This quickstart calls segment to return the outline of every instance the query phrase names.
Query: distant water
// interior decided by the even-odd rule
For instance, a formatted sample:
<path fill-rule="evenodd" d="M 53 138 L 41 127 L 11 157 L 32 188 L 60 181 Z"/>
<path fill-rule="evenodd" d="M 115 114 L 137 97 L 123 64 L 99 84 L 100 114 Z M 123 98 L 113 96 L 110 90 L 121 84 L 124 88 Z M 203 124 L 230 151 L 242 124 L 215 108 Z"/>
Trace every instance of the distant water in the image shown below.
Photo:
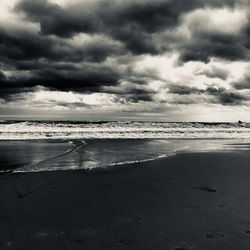
<path fill-rule="evenodd" d="M 115 121 L 107 122 L 103 121 L 97 122 L 93 122 L 43 121 L 0 121 L 0 140 L 40 139 L 119 139 L 134 139 L 138 138 L 143 139 L 151 138 L 152 139 L 205 139 L 250 138 L 250 123 L 245 123 L 241 124 L 235 123 L 212 123 L 190 122 L 180 122 L 176 123 L 168 122 L 148 122 L 122 121 Z"/>

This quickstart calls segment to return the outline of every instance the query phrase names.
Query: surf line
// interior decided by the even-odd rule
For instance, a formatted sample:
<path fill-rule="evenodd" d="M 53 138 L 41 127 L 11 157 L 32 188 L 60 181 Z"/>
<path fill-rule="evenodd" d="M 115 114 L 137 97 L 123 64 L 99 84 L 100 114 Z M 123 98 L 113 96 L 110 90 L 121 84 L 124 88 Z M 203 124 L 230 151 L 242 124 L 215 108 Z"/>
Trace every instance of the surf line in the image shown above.
<path fill-rule="evenodd" d="M 85 141 L 81 140 L 73 140 L 69 142 L 71 142 L 75 145 L 72 149 L 68 150 L 67 151 L 63 153 L 46 159 L 29 166 L 29 164 L 27 167 L 27 165 L 21 168 L 12 171 L 17 173 L 20 172 L 32 171 L 37 171 L 34 168 L 41 165 L 48 163 L 51 161 L 55 160 L 62 157 L 66 156 L 88 145 L 87 144 Z"/>
<path fill-rule="evenodd" d="M 121 162 L 116 162 L 108 164 L 107 166 L 116 166 L 132 164 L 147 162 L 163 159 L 172 156 L 176 155 L 178 153 L 188 149 L 189 148 L 190 148 L 189 146 L 185 146 L 185 147 L 180 148 L 169 152 L 169 153 L 157 155 L 154 157 L 143 159 L 134 160 Z"/>

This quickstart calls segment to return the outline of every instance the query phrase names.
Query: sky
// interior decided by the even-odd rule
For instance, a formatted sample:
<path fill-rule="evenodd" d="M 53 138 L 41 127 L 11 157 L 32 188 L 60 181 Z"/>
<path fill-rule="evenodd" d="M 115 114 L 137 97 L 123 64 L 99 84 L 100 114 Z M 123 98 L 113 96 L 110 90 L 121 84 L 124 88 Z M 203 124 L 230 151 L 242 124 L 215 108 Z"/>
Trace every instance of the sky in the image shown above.
<path fill-rule="evenodd" d="M 1 0 L 0 5 L 0 119 L 81 120 L 143 120 L 166 121 L 250 121 L 250 1 L 243 0 L 103 0 Z"/>

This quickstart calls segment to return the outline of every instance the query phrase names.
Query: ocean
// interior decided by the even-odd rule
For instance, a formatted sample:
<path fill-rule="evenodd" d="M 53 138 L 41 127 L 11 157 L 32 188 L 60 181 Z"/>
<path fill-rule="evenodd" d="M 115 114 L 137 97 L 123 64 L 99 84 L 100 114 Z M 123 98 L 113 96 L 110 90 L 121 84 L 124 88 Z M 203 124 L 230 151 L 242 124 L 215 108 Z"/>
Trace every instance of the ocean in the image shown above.
<path fill-rule="evenodd" d="M 0 159 L 1 163 L 0 172 L 4 173 L 9 171 L 18 173 L 23 172 L 34 172 L 68 170 L 80 169 L 86 171 L 90 171 L 94 169 L 111 169 L 118 166 L 156 160 L 173 156 L 179 153 L 191 152 L 222 151 L 236 151 L 249 150 L 250 134 L 250 128 L 249 124 L 228 123 L 187 123 L 151 122 L 87 122 L 31 121 L 2 121 L 0 124 Z"/>
<path fill-rule="evenodd" d="M 250 123 L 218 123 L 184 122 L 148 122 L 122 121 L 75 122 L 62 121 L 0 121 L 0 140 L 11 140 L 34 139 L 117 139 L 198 139 L 212 139 L 241 138 L 243 139 L 250 138 Z"/>

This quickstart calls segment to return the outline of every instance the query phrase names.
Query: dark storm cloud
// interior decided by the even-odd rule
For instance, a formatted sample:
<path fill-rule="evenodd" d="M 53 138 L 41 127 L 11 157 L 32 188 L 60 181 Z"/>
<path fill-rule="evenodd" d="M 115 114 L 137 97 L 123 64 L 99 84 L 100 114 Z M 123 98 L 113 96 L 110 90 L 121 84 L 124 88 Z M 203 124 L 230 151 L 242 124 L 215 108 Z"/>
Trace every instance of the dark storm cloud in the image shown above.
<path fill-rule="evenodd" d="M 241 79 L 236 82 L 234 82 L 233 81 L 232 86 L 235 88 L 239 90 L 250 89 L 250 77 L 249 68 L 248 68 L 246 73 L 245 74 Z"/>
<path fill-rule="evenodd" d="M 241 81 L 239 82 L 233 83 L 233 86 L 237 89 L 241 90 L 244 89 L 250 89 L 250 78 L 246 79 L 243 80 L 245 81 Z"/>
<path fill-rule="evenodd" d="M 116 59 L 120 56 L 127 58 L 126 67 L 130 64 L 130 57 L 147 54 L 156 55 L 162 55 L 167 51 L 180 53 L 182 62 L 193 60 L 208 62 L 212 56 L 230 60 L 249 59 L 248 44 L 248 29 L 243 30 L 239 36 L 222 34 L 210 31 L 194 33 L 192 39 L 188 42 L 180 38 L 162 35 L 166 30 L 175 33 L 175 29 L 182 23 L 182 16 L 197 9 L 217 7 L 224 7 L 237 8 L 237 1 L 229 0 L 220 1 L 216 0 L 191 0 L 187 1 L 181 0 L 129 0 L 125 1 L 111 0 L 100 0 L 84 1 L 63 6 L 53 4 L 46 0 L 20 0 L 13 10 L 16 15 L 21 15 L 26 21 L 39 25 L 39 32 L 25 29 L 15 28 L 7 29 L 4 24 L 0 24 L 0 60 L 1 64 L 0 79 L 0 96 L 5 97 L 12 93 L 25 92 L 37 85 L 43 86 L 53 90 L 87 92 L 102 92 L 105 86 L 119 86 L 119 89 L 109 89 L 110 93 L 114 93 L 131 102 L 137 102 L 141 100 L 148 101 L 153 101 L 152 93 L 145 90 L 144 85 L 153 80 L 160 80 L 154 72 L 137 74 L 132 70 L 120 70 L 125 64 L 118 65 L 114 63 L 104 64 L 107 60 Z M 233 103 L 236 98 L 240 101 L 240 97 L 226 92 L 212 94 L 207 90 L 207 94 L 216 96 L 221 103 Z M 226 80 L 229 73 L 217 67 L 201 73 L 211 78 L 218 78 Z M 200 94 L 199 90 L 187 87 L 171 86 L 169 92 L 182 95 Z M 75 45 L 73 38 L 83 33 L 88 36 L 88 42 Z M 135 87 L 123 89 L 120 85 L 123 80 L 128 81 L 141 86 L 141 90 Z M 4 70 L 11 71 L 5 75 Z"/>
<path fill-rule="evenodd" d="M 68 90 L 73 89 L 80 90 L 82 88 L 87 90 L 91 90 L 91 88 L 98 88 L 102 86 L 114 85 L 118 84 L 120 77 L 118 72 L 114 71 L 110 68 L 98 66 L 97 67 L 93 66 L 89 67 L 86 66 L 84 69 L 78 70 L 79 69 L 73 70 L 56 70 L 46 69 L 38 72 L 35 76 L 40 83 L 43 83 L 43 79 L 47 79 L 46 83 L 43 84 L 45 86 L 63 90 L 64 89 Z M 31 78 L 31 82 L 35 82 L 32 80 Z"/>
<path fill-rule="evenodd" d="M 149 53 L 153 54 L 160 53 L 161 49 L 152 40 L 152 34 L 159 32 L 165 29 L 170 29 L 176 27 L 179 23 L 179 19 L 181 15 L 189 11 L 208 6 L 213 7 L 233 6 L 238 1 L 228 0 L 221 1 L 213 0 L 206 1 L 200 0 L 191 0 L 187 1 L 179 0 L 171 1 L 167 0 L 145 1 L 141 0 L 133 1 L 118 1 L 114 0 L 100 1 L 86 1 L 81 4 L 71 5 L 67 7 L 62 7 L 58 5 L 49 3 L 47 0 L 39 0 L 35 1 L 29 0 L 23 0 L 16 6 L 16 10 L 25 14 L 26 18 L 32 21 L 40 24 L 42 34 L 52 34 L 61 37 L 70 37 L 81 32 L 88 33 L 103 33 L 111 36 L 123 42 L 129 50 L 136 54 Z M 184 58 L 186 60 L 189 58 L 187 54 Z"/>
<path fill-rule="evenodd" d="M 118 98 L 120 96 L 128 102 L 136 103 L 142 101 L 148 102 L 153 101 L 153 93 L 152 91 L 148 91 L 143 89 L 138 89 L 138 88 L 136 89 L 132 89 L 128 90 L 123 94 L 118 94 Z"/>
<path fill-rule="evenodd" d="M 240 104 L 244 101 L 246 101 L 250 99 L 248 96 L 243 95 L 239 93 L 230 91 L 223 88 L 218 88 L 208 87 L 205 92 L 209 94 L 217 97 L 220 104 L 221 103 L 223 105 L 236 105 Z"/>
<path fill-rule="evenodd" d="M 5 77 L 5 76 L 3 72 L 1 70 L 0 72 L 0 79 L 3 79 L 4 81 Z"/>
<path fill-rule="evenodd" d="M 177 85 L 170 85 L 169 88 L 169 93 L 171 93 L 181 95 L 189 95 L 195 93 L 201 93 L 201 91 L 199 89 L 190 87 L 189 86 L 181 85 L 183 86 Z"/>
<path fill-rule="evenodd" d="M 40 35 L 25 31 L 11 31 L 0 28 L 0 57 L 3 62 L 11 61 L 12 64 L 18 63 L 21 60 L 35 60 L 43 58 L 47 60 L 58 61 L 74 62 L 85 61 L 89 61 L 100 62 L 106 59 L 107 56 L 117 52 L 119 53 L 116 46 L 111 44 L 105 44 L 105 41 L 95 41 L 91 44 L 83 45 L 80 47 L 76 47 L 72 46 L 67 42 L 62 40 Z"/>
<path fill-rule="evenodd" d="M 205 95 L 203 94 L 210 96 L 215 97 L 215 100 L 211 100 L 212 103 L 218 103 L 224 105 L 237 105 L 242 103 L 242 102 L 250 100 L 250 97 L 247 96 L 242 94 L 238 93 L 235 91 L 226 90 L 225 88 L 221 88 L 209 87 L 205 89 L 201 89 L 193 88 L 187 86 L 183 86 L 171 85 L 173 86 L 169 86 L 169 93 L 171 93 L 181 95 L 186 95 L 186 96 L 190 95 L 192 99 L 192 95 Z M 196 103 L 195 98 L 196 100 L 197 96 L 195 96 L 192 102 L 189 98 L 189 102 Z"/>
<path fill-rule="evenodd" d="M 95 67 L 94 66 L 90 67 L 86 66 L 84 69 L 78 70 L 79 69 L 71 70 L 73 69 L 67 70 L 68 69 L 61 70 L 50 68 L 45 68 L 37 70 L 33 70 L 31 75 L 27 75 L 19 76 L 18 79 L 15 76 L 2 79 L 0 78 L 1 89 L 3 89 L 3 93 L 11 93 L 11 91 L 22 91 L 23 88 L 28 87 L 33 87 L 39 85 L 47 87 L 53 89 L 62 90 L 73 90 L 83 92 L 91 92 L 98 91 L 101 86 L 117 85 L 120 78 L 119 74 L 109 68 L 99 66 Z"/>
<path fill-rule="evenodd" d="M 118 103 L 137 103 L 142 101 L 145 102 L 149 102 L 153 101 L 153 98 L 151 94 L 149 93 L 141 92 L 139 93 L 135 93 L 120 95 L 116 96 L 118 97 L 116 101 Z"/>
<path fill-rule="evenodd" d="M 119 78 L 119 72 L 103 66 L 101 64 L 108 56 L 121 53 L 114 43 L 114 45 L 100 41 L 95 41 L 92 43 L 78 47 L 72 46 L 66 41 L 25 31 L 13 31 L 0 28 L 0 60 L 3 68 L 8 69 L 12 69 L 12 74 L 7 78 L 1 70 L 0 81 L 1 96 L 7 95 L 13 92 L 24 91 L 26 87 L 32 87 L 37 85 L 41 85 L 62 90 L 68 90 L 73 89 L 87 91 L 92 88 L 93 90 L 99 86 L 116 84 Z M 88 63 L 94 63 L 90 67 Z"/>
<path fill-rule="evenodd" d="M 244 47 L 244 40 L 248 39 L 247 37 L 225 34 L 213 34 L 209 33 L 205 34 L 204 33 L 196 36 L 190 43 L 185 45 L 181 50 L 181 57 L 184 62 L 191 61 L 198 61 L 209 62 L 211 57 L 217 57 L 232 61 L 249 59 L 250 54 L 247 48 Z"/>
<path fill-rule="evenodd" d="M 21 11 L 25 13 L 28 18 L 41 24 L 41 32 L 48 34 L 53 34 L 65 37 L 71 36 L 75 33 L 84 32 L 94 32 L 98 31 L 102 28 L 109 30 L 115 27 L 128 27 L 131 25 L 135 25 L 148 32 L 156 32 L 167 27 L 176 26 L 179 20 L 180 15 L 191 10 L 208 6 L 213 7 L 234 6 L 237 1 L 233 0 L 224 0 L 220 1 L 216 0 L 202 1 L 204 0 L 191 0 L 187 1 L 179 0 L 172 1 L 168 0 L 157 0 L 153 1 L 145 0 L 129 0 L 125 1 L 109 0 L 105 1 L 101 0 L 97 1 L 85 1 L 81 4 L 70 5 L 67 7 L 62 7 L 58 5 L 49 3 L 47 0 L 38 0 L 34 1 L 30 0 L 22 0 L 16 7 L 16 11 Z"/>
<path fill-rule="evenodd" d="M 80 102 L 75 102 L 71 103 L 65 102 L 54 102 L 52 103 L 54 106 L 58 106 L 65 107 L 71 109 L 79 108 L 83 107 L 88 108 L 94 107 L 87 104 Z"/>
<path fill-rule="evenodd" d="M 146 31 L 153 32 L 157 31 L 163 28 L 163 27 L 176 25 L 178 18 L 181 13 L 190 9 L 194 6 L 196 1 L 190 1 L 189 3 L 178 0 L 174 2 L 172 1 L 157 1 L 153 2 L 145 1 L 128 1 L 124 3 L 117 1 L 94 1 L 85 3 L 81 5 L 67 7 L 66 9 L 54 4 L 50 4 L 47 0 L 30 1 L 32 0 L 24 0 L 19 4 L 17 5 L 16 10 L 24 12 L 28 18 L 35 22 L 39 22 L 41 26 L 41 32 L 45 34 L 53 34 L 64 37 L 69 37 L 76 33 L 83 32 L 99 32 L 102 28 L 104 33 L 110 31 L 115 27 L 121 27 L 121 31 L 128 29 L 133 25 L 141 28 Z"/>
<path fill-rule="evenodd" d="M 42 34 L 54 34 L 58 36 L 65 37 L 70 37 L 77 33 L 82 32 L 93 32 L 97 31 L 98 23 L 93 22 L 93 17 L 94 13 L 86 11 L 83 14 L 77 7 L 73 6 L 73 8 L 67 9 L 63 9 L 58 5 L 49 3 L 47 0 L 39 0 L 35 1 L 29 0 L 23 0 L 15 7 L 16 11 L 20 11 L 25 13 L 26 17 L 32 21 L 37 22 L 40 24 Z M 83 7 L 80 8 L 83 9 Z"/>

